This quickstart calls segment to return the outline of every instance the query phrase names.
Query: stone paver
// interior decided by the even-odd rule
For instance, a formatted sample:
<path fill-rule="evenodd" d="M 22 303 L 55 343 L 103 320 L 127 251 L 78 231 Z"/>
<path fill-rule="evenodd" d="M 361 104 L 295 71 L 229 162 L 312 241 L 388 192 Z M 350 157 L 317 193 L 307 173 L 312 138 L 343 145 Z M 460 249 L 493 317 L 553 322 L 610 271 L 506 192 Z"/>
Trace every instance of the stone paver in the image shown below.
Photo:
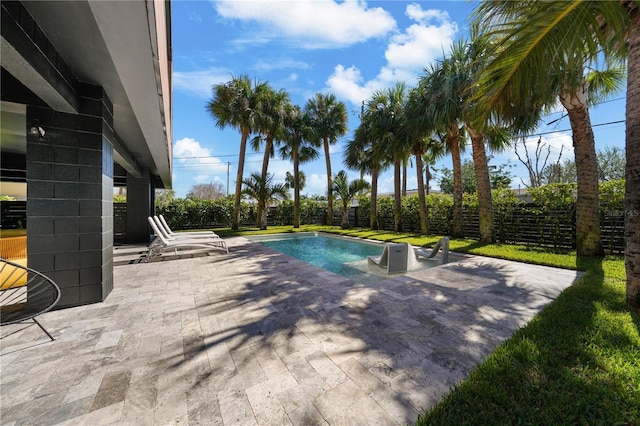
<path fill-rule="evenodd" d="M 36 326 L 3 326 L 0 344 L 0 423 L 5 424 L 103 424 L 278 425 L 405 424 L 414 422 L 420 412 L 436 403 L 478 363 L 579 277 L 577 272 L 480 257 L 463 257 L 445 266 L 412 272 L 364 285 L 314 267 L 241 238 L 229 238 L 230 254 L 189 252 L 148 263 L 140 263 L 140 247 L 125 246 L 114 249 L 114 290 L 103 303 L 45 313 L 39 319 L 57 339 L 52 343 Z"/>

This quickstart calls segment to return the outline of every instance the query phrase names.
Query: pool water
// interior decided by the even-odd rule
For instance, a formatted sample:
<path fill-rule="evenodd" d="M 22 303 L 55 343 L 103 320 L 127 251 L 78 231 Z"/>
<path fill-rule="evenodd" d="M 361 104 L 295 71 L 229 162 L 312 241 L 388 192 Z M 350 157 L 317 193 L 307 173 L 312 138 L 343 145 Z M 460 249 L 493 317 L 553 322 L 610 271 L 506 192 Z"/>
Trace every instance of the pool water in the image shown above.
<path fill-rule="evenodd" d="M 325 235 L 316 233 L 299 233 L 297 234 L 278 234 L 250 237 L 249 239 L 264 245 L 270 248 L 342 276 L 364 283 L 376 282 L 390 277 L 390 275 L 373 270 L 368 265 L 367 256 L 380 256 L 384 248 L 384 244 L 349 239 L 342 237 Z"/>

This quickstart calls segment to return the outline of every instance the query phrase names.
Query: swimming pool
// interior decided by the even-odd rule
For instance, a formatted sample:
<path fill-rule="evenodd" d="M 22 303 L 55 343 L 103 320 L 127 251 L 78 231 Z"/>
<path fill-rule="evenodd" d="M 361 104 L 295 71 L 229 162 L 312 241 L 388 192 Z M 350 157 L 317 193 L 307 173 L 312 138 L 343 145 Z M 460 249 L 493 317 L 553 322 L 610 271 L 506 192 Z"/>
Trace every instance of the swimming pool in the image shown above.
<path fill-rule="evenodd" d="M 326 270 L 352 279 L 364 283 L 390 278 L 388 274 L 373 270 L 368 265 L 367 256 L 380 256 L 384 248 L 384 243 L 377 243 L 312 232 L 313 233 L 277 234 L 248 237 L 252 241 L 257 242 L 272 249 L 296 258 Z"/>

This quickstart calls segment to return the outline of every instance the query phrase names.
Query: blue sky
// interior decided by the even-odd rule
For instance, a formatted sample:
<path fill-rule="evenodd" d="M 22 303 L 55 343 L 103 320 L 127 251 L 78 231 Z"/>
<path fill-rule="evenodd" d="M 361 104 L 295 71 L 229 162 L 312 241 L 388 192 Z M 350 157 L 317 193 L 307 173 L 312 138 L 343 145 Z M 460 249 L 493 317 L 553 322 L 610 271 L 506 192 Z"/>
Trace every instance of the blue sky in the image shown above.
<path fill-rule="evenodd" d="M 268 82 L 273 88 L 287 90 L 293 102 L 301 106 L 317 92 L 333 93 L 346 104 L 349 115 L 349 132 L 332 147 L 331 161 L 333 174 L 344 168 L 342 152 L 356 127 L 361 104 L 373 91 L 404 81 L 409 86 L 414 86 L 426 66 L 441 58 L 453 42 L 468 35 L 468 18 L 477 3 L 472 1 L 321 1 L 295 0 L 263 1 L 191 1 L 180 0 L 172 2 L 173 89 L 173 150 L 174 160 L 173 187 L 178 197 L 184 197 L 192 186 L 199 183 L 220 182 L 226 190 L 228 175 L 229 191 L 233 193 L 237 169 L 240 134 L 234 129 L 218 130 L 206 108 L 213 85 L 229 81 L 232 75 L 246 74 L 253 78 Z M 609 101 L 590 109 L 597 149 L 615 146 L 624 147 L 624 124 L 598 125 L 624 120 L 624 92 L 611 97 Z M 538 130 L 551 149 L 553 159 L 564 145 L 563 158 L 572 158 L 570 125 L 559 110 L 545 118 Z M 323 154 L 317 161 L 300 166 L 307 176 L 307 185 L 302 192 L 309 195 L 326 193 L 326 169 Z M 492 164 L 512 163 L 513 187 L 524 186 L 528 181 L 526 172 L 511 149 L 493 157 Z M 276 157 L 270 161 L 270 172 L 275 174 L 275 181 L 283 181 L 287 171 L 292 171 L 292 164 Z M 261 169 L 262 153 L 247 151 L 244 176 Z M 379 192 L 393 191 L 392 171 L 380 175 Z M 415 169 L 410 169 L 407 188 L 417 188 Z M 525 142 L 532 154 L 538 137 L 534 135 Z M 451 167 L 451 158 L 445 157 L 435 167 Z M 350 171 L 352 178 L 358 177 L 357 172 Z M 431 188 L 437 189 L 437 182 L 432 182 Z M 463 159 L 471 156 L 469 148 Z"/>

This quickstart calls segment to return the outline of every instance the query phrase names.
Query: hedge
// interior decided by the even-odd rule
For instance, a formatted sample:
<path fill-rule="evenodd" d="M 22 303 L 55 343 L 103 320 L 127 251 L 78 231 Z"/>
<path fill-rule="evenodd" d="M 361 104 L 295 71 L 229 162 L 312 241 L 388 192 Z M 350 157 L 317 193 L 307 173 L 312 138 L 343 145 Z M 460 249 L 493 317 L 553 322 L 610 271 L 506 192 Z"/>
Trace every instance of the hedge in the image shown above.
<path fill-rule="evenodd" d="M 512 243 L 527 243 L 532 245 L 565 248 L 575 248 L 575 184 L 554 184 L 528 190 L 534 203 L 525 203 L 518 199 L 512 190 L 493 190 L 492 195 L 497 242 Z M 217 200 L 194 200 L 177 198 L 157 206 L 157 211 L 165 216 L 171 227 L 181 229 L 230 227 L 233 201 L 229 199 Z M 600 184 L 601 225 L 603 244 L 608 252 L 616 253 L 624 251 L 624 180 L 604 182 Z M 451 231 L 453 197 L 445 194 L 431 194 L 427 196 L 429 230 L 432 235 L 448 235 Z M 478 239 L 477 195 L 464 193 L 463 204 L 465 237 Z M 420 232 L 419 205 L 417 196 L 403 197 L 403 227 L 406 232 Z M 307 199 L 301 201 L 301 224 L 322 224 L 326 213 L 326 203 Z M 281 201 L 270 208 L 267 225 L 291 225 L 293 221 L 293 201 Z M 378 222 L 381 229 L 392 230 L 394 226 L 393 197 L 378 197 Z M 350 219 L 352 226 L 369 227 L 370 196 L 360 196 L 357 207 L 351 208 Z M 241 226 L 255 226 L 256 216 L 255 205 L 241 202 Z M 342 212 L 337 202 L 332 225 L 339 225 Z"/>

